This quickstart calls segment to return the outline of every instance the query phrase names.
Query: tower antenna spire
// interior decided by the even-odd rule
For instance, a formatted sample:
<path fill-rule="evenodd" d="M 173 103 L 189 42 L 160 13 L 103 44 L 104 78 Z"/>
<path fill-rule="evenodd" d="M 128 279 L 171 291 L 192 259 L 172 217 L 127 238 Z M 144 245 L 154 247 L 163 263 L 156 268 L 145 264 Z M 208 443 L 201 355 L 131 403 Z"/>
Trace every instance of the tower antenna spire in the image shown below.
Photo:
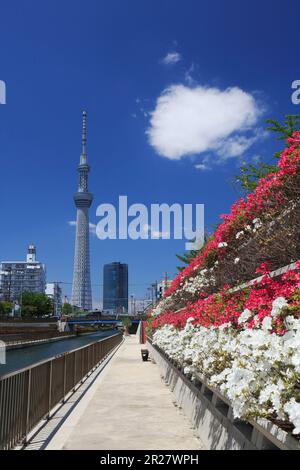
<path fill-rule="evenodd" d="M 87 134 L 87 115 L 86 111 L 83 111 L 82 114 L 82 155 L 86 156 L 86 152 Z"/>

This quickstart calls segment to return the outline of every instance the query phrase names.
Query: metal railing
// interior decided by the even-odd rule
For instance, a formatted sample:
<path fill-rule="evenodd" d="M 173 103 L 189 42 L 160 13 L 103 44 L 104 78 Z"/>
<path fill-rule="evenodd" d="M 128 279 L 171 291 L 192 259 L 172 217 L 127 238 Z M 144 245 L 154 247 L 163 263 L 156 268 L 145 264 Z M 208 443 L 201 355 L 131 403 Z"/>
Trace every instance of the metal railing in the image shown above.
<path fill-rule="evenodd" d="M 0 340 L 4 341 L 7 346 L 12 346 L 22 344 L 37 344 L 42 342 L 46 342 L 50 340 L 54 340 L 65 339 L 76 336 L 76 333 L 72 332 L 60 332 L 56 331 L 50 332 L 21 333 L 11 334 L 2 334 L 0 329 Z"/>
<path fill-rule="evenodd" d="M 5 314 L 7 315 L 1 315 L 0 318 L 0 323 L 16 323 L 14 324 L 23 323 L 38 323 L 36 324 L 43 323 L 51 323 L 56 324 L 58 320 L 58 317 L 45 317 L 47 318 L 41 317 L 26 317 L 28 316 L 22 317 L 10 317 L 12 316 Z"/>
<path fill-rule="evenodd" d="M 67 395 L 75 389 L 76 385 L 80 382 L 122 341 L 122 334 L 116 334 L 89 345 L 71 351 L 18 371 L 0 377 L 0 450 L 6 450 L 14 448 L 19 443 L 26 443 L 30 431 L 44 418 L 49 419 L 51 410 L 57 405 L 64 402 Z"/>

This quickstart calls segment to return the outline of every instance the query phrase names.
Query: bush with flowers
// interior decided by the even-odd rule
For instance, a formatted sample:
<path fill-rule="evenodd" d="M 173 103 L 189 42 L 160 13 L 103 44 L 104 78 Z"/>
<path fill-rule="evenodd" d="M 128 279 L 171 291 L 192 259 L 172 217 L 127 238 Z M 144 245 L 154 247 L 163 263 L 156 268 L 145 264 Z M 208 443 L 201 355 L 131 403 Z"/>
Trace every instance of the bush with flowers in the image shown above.
<path fill-rule="evenodd" d="M 173 303 L 176 308 L 183 306 L 189 301 L 197 299 L 203 290 L 208 293 L 221 289 L 224 284 L 237 284 L 242 281 L 249 280 L 255 277 L 255 270 L 261 263 L 267 259 L 275 269 L 299 259 L 300 245 L 299 229 L 300 225 L 300 132 L 295 132 L 293 136 L 288 139 L 288 145 L 282 154 L 278 164 L 278 171 L 265 176 L 260 180 L 254 193 L 248 195 L 246 199 L 240 199 L 233 204 L 230 215 L 221 215 L 223 221 L 218 227 L 198 254 L 183 271 L 179 273 L 168 290 L 163 301 L 170 307 Z"/>
<path fill-rule="evenodd" d="M 268 175 L 260 180 L 254 193 L 236 202 L 228 216 L 223 216 L 223 221 L 200 252 L 176 278 L 162 300 L 154 310 L 151 324 L 154 343 L 191 376 L 198 372 L 205 374 L 211 384 L 217 386 L 231 400 L 235 416 L 244 419 L 252 417 L 264 417 L 291 431 L 296 435 L 300 435 L 300 264 L 299 260 L 300 244 L 299 229 L 300 211 L 300 133 L 296 131 L 288 141 L 288 145 L 282 154 L 276 172 Z M 269 271 L 294 262 L 292 267 L 280 276 L 272 277 Z M 240 289 L 234 288 L 242 282 L 247 281 L 261 274 L 261 279 Z"/>

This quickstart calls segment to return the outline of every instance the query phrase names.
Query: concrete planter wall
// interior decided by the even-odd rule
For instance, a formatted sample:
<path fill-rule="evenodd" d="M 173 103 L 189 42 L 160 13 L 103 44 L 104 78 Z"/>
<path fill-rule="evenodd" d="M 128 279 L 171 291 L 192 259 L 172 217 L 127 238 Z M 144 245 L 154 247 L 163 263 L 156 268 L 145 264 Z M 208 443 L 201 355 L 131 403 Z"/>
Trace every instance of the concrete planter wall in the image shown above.
<path fill-rule="evenodd" d="M 167 357 L 167 356 L 148 339 L 147 344 L 150 354 L 159 367 L 162 377 L 173 393 L 178 405 L 193 424 L 195 430 L 207 449 L 254 450 L 300 450 L 300 443 L 293 436 L 266 420 L 261 419 L 256 421 L 247 422 L 234 419 L 230 402 L 216 389 L 208 385 L 205 377 L 198 375 L 196 383 L 191 382 Z"/>

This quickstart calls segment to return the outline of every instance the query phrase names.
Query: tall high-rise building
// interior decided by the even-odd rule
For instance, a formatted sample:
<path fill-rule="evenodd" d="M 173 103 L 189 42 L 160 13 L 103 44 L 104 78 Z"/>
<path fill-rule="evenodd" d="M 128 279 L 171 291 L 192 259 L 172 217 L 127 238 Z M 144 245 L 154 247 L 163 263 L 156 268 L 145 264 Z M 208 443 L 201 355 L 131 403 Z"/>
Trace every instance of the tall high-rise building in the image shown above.
<path fill-rule="evenodd" d="M 85 111 L 82 115 L 83 120 L 82 125 L 82 150 L 80 158 L 80 163 L 78 167 L 79 179 L 78 191 L 74 195 L 74 200 L 77 210 L 76 233 L 75 250 L 72 295 L 72 304 L 82 309 L 87 310 L 92 309 L 92 298 L 90 272 L 89 234 L 89 209 L 93 200 L 93 196 L 88 190 L 88 175 L 90 168 L 87 162 L 86 143 L 86 120 L 87 116 Z"/>
<path fill-rule="evenodd" d="M 103 310 L 116 313 L 128 313 L 128 265 L 118 262 L 114 262 L 109 264 L 104 265 L 104 271 L 103 296 Z"/>
<path fill-rule="evenodd" d="M 26 261 L 3 261 L 0 265 L 0 298 L 9 301 L 19 301 L 22 293 L 26 291 L 44 293 L 46 284 L 46 272 L 45 265 L 36 260 L 36 247 L 33 245 L 29 245 L 27 255 Z"/>

